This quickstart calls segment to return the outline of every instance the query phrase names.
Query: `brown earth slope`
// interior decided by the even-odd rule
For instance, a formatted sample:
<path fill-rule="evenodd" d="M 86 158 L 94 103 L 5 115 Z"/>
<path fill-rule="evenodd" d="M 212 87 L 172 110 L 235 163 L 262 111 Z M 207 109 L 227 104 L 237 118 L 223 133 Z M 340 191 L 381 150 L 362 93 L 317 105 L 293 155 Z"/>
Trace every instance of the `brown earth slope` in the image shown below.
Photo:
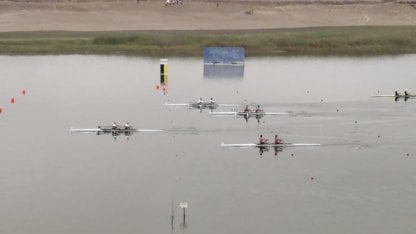
<path fill-rule="evenodd" d="M 191 1 L 184 0 L 183 5 L 164 6 L 164 1 L 125 1 L 0 1 L 0 31 L 43 31 L 58 30 L 83 31 L 134 30 L 167 30 L 242 29 L 283 28 L 300 27 L 333 26 L 382 25 L 416 25 L 416 11 L 415 6 L 412 2 L 380 1 L 273 1 L 266 0 L 248 1 Z"/>

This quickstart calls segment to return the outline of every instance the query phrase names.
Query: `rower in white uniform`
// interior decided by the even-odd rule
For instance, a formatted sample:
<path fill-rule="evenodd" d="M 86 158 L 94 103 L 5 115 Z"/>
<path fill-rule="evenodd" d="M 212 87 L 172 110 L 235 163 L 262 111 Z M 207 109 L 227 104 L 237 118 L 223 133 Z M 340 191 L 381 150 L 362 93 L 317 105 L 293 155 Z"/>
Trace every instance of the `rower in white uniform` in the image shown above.
<path fill-rule="evenodd" d="M 125 127 L 125 129 L 131 129 L 131 124 L 130 126 L 129 122 L 126 122 Z"/>
<path fill-rule="evenodd" d="M 118 124 L 115 122 L 113 122 L 112 127 L 112 129 L 118 129 Z"/>

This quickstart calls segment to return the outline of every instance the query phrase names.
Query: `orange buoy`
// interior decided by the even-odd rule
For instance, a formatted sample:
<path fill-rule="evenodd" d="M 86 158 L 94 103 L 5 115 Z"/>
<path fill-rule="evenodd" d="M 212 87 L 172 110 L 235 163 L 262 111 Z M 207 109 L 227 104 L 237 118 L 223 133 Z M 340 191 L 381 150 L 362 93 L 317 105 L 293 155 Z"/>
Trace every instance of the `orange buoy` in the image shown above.
<path fill-rule="evenodd" d="M 15 103 L 15 98 L 13 96 L 10 100 L 10 101 L 12 104 Z"/>
<path fill-rule="evenodd" d="M 25 95 L 26 94 L 26 90 L 24 88 L 22 91 L 22 95 Z"/>

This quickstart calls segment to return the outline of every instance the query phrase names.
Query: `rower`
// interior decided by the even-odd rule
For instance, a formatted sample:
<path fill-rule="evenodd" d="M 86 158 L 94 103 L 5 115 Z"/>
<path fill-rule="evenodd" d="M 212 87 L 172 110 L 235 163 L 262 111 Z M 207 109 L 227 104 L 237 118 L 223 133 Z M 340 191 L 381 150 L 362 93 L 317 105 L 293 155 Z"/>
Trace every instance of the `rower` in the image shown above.
<path fill-rule="evenodd" d="M 112 127 L 112 129 L 118 129 L 118 126 L 116 122 L 113 122 Z"/>
<path fill-rule="evenodd" d="M 281 144 L 282 142 L 282 141 L 279 137 L 278 139 L 278 135 L 275 135 L 274 144 Z"/>
<path fill-rule="evenodd" d="M 247 104 L 244 110 L 245 114 L 246 113 L 250 112 L 249 106 Z"/>
<path fill-rule="evenodd" d="M 209 104 L 215 104 L 215 100 L 214 102 L 213 98 L 210 98 Z"/>
<path fill-rule="evenodd" d="M 126 122 L 125 127 L 125 129 L 131 129 L 131 124 L 130 126 L 129 122 Z"/>
<path fill-rule="evenodd" d="M 408 89 L 405 89 L 404 94 L 405 96 L 409 96 L 411 94 L 408 93 Z"/>
<path fill-rule="evenodd" d="M 255 111 L 257 113 L 261 112 L 261 110 L 260 105 L 258 105 Z"/>
<path fill-rule="evenodd" d="M 196 102 L 199 104 L 204 104 L 204 102 L 202 98 L 201 98 Z"/>
<path fill-rule="evenodd" d="M 265 144 L 269 143 L 268 142 L 268 140 L 264 138 L 263 139 L 263 135 L 260 135 L 259 142 L 260 145 Z"/>
<path fill-rule="evenodd" d="M 395 96 L 398 97 L 400 96 L 400 94 L 396 88 L 395 92 Z"/>

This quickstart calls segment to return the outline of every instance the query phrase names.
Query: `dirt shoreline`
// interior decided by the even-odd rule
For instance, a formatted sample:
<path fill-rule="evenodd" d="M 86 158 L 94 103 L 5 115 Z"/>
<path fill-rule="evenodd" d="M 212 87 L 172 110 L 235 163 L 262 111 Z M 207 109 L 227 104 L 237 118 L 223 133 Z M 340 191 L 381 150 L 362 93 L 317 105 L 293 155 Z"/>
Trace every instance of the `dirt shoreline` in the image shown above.
<path fill-rule="evenodd" d="M 184 1 L 184 5 L 164 6 L 164 1 L 149 0 L 140 2 L 123 0 L 124 1 L 82 1 L 78 2 L 66 1 L 0 1 L 0 32 L 37 31 L 110 31 L 141 30 L 237 30 L 314 27 L 337 26 L 393 25 L 416 25 L 416 10 L 413 2 L 393 1 L 359 1 L 355 3 L 351 1 L 271 1 L 219 1 L 217 6 L 217 1 Z"/>

